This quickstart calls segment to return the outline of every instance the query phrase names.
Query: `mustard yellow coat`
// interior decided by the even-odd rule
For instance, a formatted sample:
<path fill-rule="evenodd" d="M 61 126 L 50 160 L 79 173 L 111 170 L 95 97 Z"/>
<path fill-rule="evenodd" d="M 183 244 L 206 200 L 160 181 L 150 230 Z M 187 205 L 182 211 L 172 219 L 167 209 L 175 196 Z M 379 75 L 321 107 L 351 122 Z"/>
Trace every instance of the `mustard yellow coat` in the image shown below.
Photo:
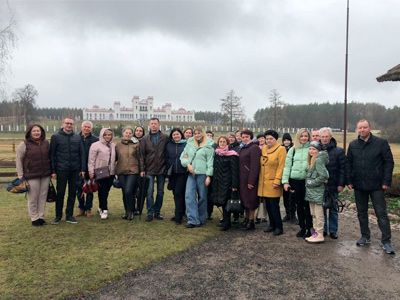
<path fill-rule="evenodd" d="M 271 149 L 266 146 L 264 146 L 262 150 L 262 155 L 260 159 L 261 168 L 260 169 L 258 188 L 258 197 L 269 197 L 273 198 L 282 196 L 282 189 L 281 182 L 283 171 L 285 165 L 286 153 L 286 149 L 277 142 Z M 279 185 L 279 188 L 274 188 L 273 184 Z"/>

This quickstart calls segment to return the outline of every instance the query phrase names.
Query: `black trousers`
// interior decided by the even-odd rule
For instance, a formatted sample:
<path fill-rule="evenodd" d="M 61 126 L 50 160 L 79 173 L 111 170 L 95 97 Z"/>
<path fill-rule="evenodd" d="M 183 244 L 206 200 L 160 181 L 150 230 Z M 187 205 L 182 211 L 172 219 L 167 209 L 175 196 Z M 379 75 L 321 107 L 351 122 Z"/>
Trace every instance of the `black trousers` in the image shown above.
<path fill-rule="evenodd" d="M 282 220 L 281 218 L 279 202 L 280 202 L 280 198 L 279 197 L 273 198 L 266 197 L 262 197 L 266 204 L 266 208 L 268 215 L 270 223 L 270 226 L 275 229 L 279 229 L 283 230 Z"/>
<path fill-rule="evenodd" d="M 295 217 L 296 209 L 296 204 L 294 194 L 290 192 L 283 191 L 283 199 L 286 215 L 290 217 L 290 218 L 294 218 Z"/>
<path fill-rule="evenodd" d="M 185 201 L 185 194 L 187 178 L 187 173 L 175 173 L 168 179 L 171 183 L 172 191 L 174 196 L 175 210 L 175 219 L 178 223 L 181 221 L 185 213 L 186 208 Z"/>
<path fill-rule="evenodd" d="M 138 188 L 139 177 L 141 177 L 137 174 L 129 174 L 125 175 L 119 175 L 118 178 L 122 186 L 123 200 L 124 207 L 126 212 L 134 212 L 135 208 L 136 192 Z"/>
<path fill-rule="evenodd" d="M 98 180 L 97 179 L 97 183 L 99 184 L 98 194 L 99 202 L 99 208 L 102 210 L 108 210 L 108 200 L 109 192 L 113 183 L 114 176 L 110 176 L 110 177 Z"/>
<path fill-rule="evenodd" d="M 66 211 L 66 218 L 73 216 L 73 212 L 74 208 L 76 193 L 77 183 L 79 175 L 79 171 L 59 171 L 56 173 L 57 177 L 56 181 L 57 185 L 56 187 L 57 191 L 57 195 L 55 207 L 56 218 L 61 219 L 63 210 L 65 193 L 67 184 L 68 184 L 68 193 Z"/>
<path fill-rule="evenodd" d="M 367 191 L 355 190 L 355 198 L 357 209 L 357 213 L 359 221 L 361 231 L 361 235 L 367 238 L 370 238 L 370 231 L 368 223 L 368 206 L 369 198 L 371 198 L 372 204 L 378 221 L 378 225 L 381 231 L 382 235 L 381 239 L 382 243 L 390 243 L 391 237 L 391 233 L 390 222 L 388 218 L 386 202 L 384 196 L 384 190 L 371 191 Z"/>
<path fill-rule="evenodd" d="M 305 200 L 305 180 L 300 180 L 290 179 L 289 183 L 291 187 L 295 192 L 294 194 L 295 198 L 295 202 L 297 206 L 297 212 L 299 224 L 300 228 L 303 229 L 309 230 L 313 227 L 312 220 L 312 216 L 310 210 L 309 202 Z"/>
<path fill-rule="evenodd" d="M 211 196 L 212 194 L 212 184 L 210 183 L 207 190 L 207 217 L 211 217 L 213 212 L 214 204 Z M 212 182 L 212 178 L 211 176 L 211 180 Z"/>

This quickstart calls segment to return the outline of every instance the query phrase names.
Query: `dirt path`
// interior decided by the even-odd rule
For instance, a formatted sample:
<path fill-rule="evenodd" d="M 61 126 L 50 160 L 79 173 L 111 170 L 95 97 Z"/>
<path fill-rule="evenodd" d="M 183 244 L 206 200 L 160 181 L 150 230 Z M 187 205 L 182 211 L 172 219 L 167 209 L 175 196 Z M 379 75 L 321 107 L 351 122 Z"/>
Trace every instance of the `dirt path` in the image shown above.
<path fill-rule="evenodd" d="M 371 225 L 372 235 L 372 245 L 361 249 L 354 244 L 359 237 L 358 223 L 354 212 L 348 211 L 340 215 L 340 231 L 338 240 L 327 239 L 324 244 L 311 245 L 295 237 L 298 227 L 294 225 L 285 225 L 285 235 L 275 237 L 262 231 L 260 225 L 254 233 L 247 233 L 233 229 L 190 250 L 168 258 L 145 269 L 126 274 L 121 280 L 105 286 L 96 293 L 83 296 L 75 299 L 400 299 L 400 256 L 391 256 L 384 253 L 380 246 L 378 229 L 375 224 Z M 392 232 L 394 242 L 400 244 L 400 232 Z M 191 230 L 206 230 L 204 229 L 187 229 Z M 400 252 L 400 246 L 396 248 Z"/>

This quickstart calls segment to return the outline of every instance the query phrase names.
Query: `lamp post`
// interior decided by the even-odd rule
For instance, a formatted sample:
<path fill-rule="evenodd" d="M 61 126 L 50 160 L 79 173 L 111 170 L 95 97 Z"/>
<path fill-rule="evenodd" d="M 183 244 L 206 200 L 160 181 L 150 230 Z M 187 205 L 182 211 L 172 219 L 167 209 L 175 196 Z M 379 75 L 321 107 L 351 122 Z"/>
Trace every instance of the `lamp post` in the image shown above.
<path fill-rule="evenodd" d="M 343 147 L 346 151 L 346 147 L 347 127 L 347 93 L 348 73 L 348 45 L 349 25 L 349 0 L 347 0 L 347 11 L 346 32 L 346 43 L 345 64 L 345 82 L 344 103 L 344 127 L 343 125 L 344 130 L 343 143 Z"/>

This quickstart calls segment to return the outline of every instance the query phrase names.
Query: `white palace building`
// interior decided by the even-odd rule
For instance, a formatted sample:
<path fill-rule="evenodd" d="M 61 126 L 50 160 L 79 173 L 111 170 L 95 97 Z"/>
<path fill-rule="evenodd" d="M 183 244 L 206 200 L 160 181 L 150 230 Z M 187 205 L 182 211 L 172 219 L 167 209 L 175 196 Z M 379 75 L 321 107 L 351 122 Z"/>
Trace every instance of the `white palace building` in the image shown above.
<path fill-rule="evenodd" d="M 86 120 L 90 120 L 94 121 L 99 120 L 148 120 L 153 117 L 157 117 L 161 121 L 173 121 L 190 122 L 195 121 L 194 111 L 188 111 L 184 108 L 180 108 L 177 110 L 172 110 L 172 106 L 171 103 L 167 103 L 160 108 L 154 108 L 154 99 L 150 96 L 145 99 L 140 100 L 138 96 L 134 96 L 131 101 L 132 103 L 130 107 L 121 106 L 120 101 L 115 101 L 112 108 L 101 108 L 96 105 L 91 108 L 87 108 L 83 109 L 83 118 Z"/>

